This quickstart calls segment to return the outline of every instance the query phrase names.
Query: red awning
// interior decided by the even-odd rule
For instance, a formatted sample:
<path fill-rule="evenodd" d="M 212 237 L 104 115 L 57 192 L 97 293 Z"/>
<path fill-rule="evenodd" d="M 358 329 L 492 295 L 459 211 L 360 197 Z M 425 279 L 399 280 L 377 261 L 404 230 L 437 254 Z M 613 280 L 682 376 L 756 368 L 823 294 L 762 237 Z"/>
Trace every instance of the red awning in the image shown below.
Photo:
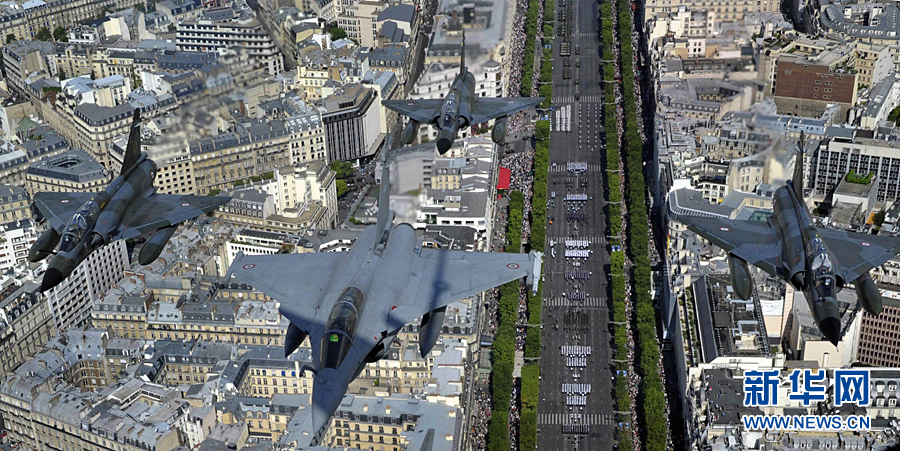
<path fill-rule="evenodd" d="M 500 166 L 499 171 L 499 175 L 498 182 L 497 186 L 498 190 L 509 190 L 510 186 L 511 176 L 511 171 L 508 169 Z"/>

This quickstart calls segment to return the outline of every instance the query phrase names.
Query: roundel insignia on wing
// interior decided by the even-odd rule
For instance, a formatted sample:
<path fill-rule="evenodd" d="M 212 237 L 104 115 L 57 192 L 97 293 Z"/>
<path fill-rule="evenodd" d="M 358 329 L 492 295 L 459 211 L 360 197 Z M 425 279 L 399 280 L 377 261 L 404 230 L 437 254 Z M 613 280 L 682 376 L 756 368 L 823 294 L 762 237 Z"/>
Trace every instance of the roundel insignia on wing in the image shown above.
<path fill-rule="evenodd" d="M 191 205 L 190 203 L 185 202 L 180 205 L 183 207 L 187 207 Z"/>
<path fill-rule="evenodd" d="M 865 247 L 870 247 L 871 245 L 871 243 L 865 242 L 861 242 L 861 245 Z"/>
<path fill-rule="evenodd" d="M 64 204 L 66 203 L 68 203 L 71 201 L 68 199 L 64 199 L 59 202 Z"/>
<path fill-rule="evenodd" d="M 247 264 L 242 266 L 243 269 L 248 270 L 255 268 L 255 264 Z"/>
<path fill-rule="evenodd" d="M 728 232 L 731 230 L 727 227 L 720 227 L 720 230 L 724 232 Z"/>
<path fill-rule="evenodd" d="M 510 263 L 505 266 L 510 269 L 517 269 L 521 266 L 515 263 Z"/>

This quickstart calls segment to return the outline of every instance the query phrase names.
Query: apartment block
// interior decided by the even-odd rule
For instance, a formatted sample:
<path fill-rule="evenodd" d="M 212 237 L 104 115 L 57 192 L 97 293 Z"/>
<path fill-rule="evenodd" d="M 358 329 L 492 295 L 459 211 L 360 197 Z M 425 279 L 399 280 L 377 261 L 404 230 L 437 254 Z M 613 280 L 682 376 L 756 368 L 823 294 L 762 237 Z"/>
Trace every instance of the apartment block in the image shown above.
<path fill-rule="evenodd" d="M 29 196 L 25 189 L 20 186 L 0 184 L 0 222 L 12 221 L 31 218 L 30 201 Z"/>
<path fill-rule="evenodd" d="M 0 290 L 0 373 L 5 374 L 11 372 L 40 350 L 57 331 L 53 322 L 48 304 L 43 301 L 38 284 L 28 283 L 20 285 L 13 283 L 9 283 Z"/>
<path fill-rule="evenodd" d="M 208 342 L 263 345 L 277 347 L 283 346 L 283 341 L 287 328 L 287 320 L 280 317 L 275 303 L 267 301 L 248 300 L 249 289 L 245 287 L 241 292 L 245 297 L 230 299 L 223 295 L 201 303 L 201 295 L 195 292 L 181 298 L 175 303 L 154 300 L 147 308 L 141 308 L 138 299 L 120 296 L 106 298 L 101 305 L 92 309 L 92 323 L 96 327 L 111 327 L 116 331 L 128 330 L 128 336 L 137 336 L 141 331 L 144 340 L 202 340 Z M 126 316 L 124 309 L 129 309 Z"/>
<path fill-rule="evenodd" d="M 57 330 L 62 330 L 86 324 L 89 319 L 93 302 L 105 295 L 106 291 L 123 277 L 125 269 L 129 264 L 125 241 L 119 240 L 103 246 L 94 251 L 79 265 L 75 268 L 69 277 L 55 287 L 45 292 L 46 297 Z"/>
<path fill-rule="evenodd" d="M 825 64 L 816 64 L 805 61 L 796 62 L 778 61 L 777 72 L 774 90 L 774 98 L 780 114 L 793 114 L 803 116 L 819 116 L 826 110 L 827 104 L 836 103 L 841 104 L 845 110 L 855 105 L 857 98 L 857 91 L 858 87 L 856 70 L 837 69 Z"/>
<path fill-rule="evenodd" d="M 898 333 L 898 324 L 900 324 L 900 301 L 897 297 L 897 293 L 892 291 L 885 291 L 886 295 L 882 296 L 883 310 L 881 314 L 876 317 L 863 311 L 859 333 L 859 337 L 857 341 L 857 356 L 860 362 L 870 366 L 879 367 L 900 367 L 900 345 L 896 340 Z"/>
<path fill-rule="evenodd" d="M 714 12 L 717 19 L 721 21 L 741 21 L 747 12 L 758 13 L 764 12 L 773 13 L 780 13 L 780 2 L 776 0 L 727 0 L 723 1 L 705 0 L 648 0 L 645 5 L 645 17 L 651 17 L 662 14 L 666 14 L 678 11 L 681 6 L 693 11 L 700 11 L 704 10 Z"/>
<path fill-rule="evenodd" d="M 44 192 L 96 192 L 104 189 L 111 179 L 109 172 L 92 157 L 82 150 L 72 149 L 54 156 L 43 158 L 30 165 L 26 173 L 26 186 L 29 192 L 33 193 Z"/>
<path fill-rule="evenodd" d="M 873 174 L 873 179 L 879 180 L 876 200 L 880 202 L 897 199 L 900 193 L 900 142 L 858 137 L 849 136 L 831 136 L 820 144 L 818 151 L 811 157 L 808 187 L 811 185 L 814 195 L 825 197 L 851 171 L 860 174 Z"/>
<path fill-rule="evenodd" d="M 23 130 L 20 122 L 19 134 L 24 136 L 25 141 L 21 146 L 17 146 L 10 142 L 0 142 L 0 178 L 0 182 L 7 185 L 26 186 L 26 172 L 32 162 L 42 157 L 48 157 L 60 154 L 69 148 L 65 140 L 47 125 L 40 125 Z"/>
<path fill-rule="evenodd" d="M 284 62 L 282 54 L 271 37 L 267 32 L 260 21 L 251 15 L 243 14 L 238 15 L 229 6 L 220 8 L 211 8 L 202 12 L 197 20 L 188 20 L 179 22 L 176 34 L 176 45 L 179 50 L 198 51 L 214 51 L 233 47 L 242 48 L 248 51 L 250 57 L 260 60 L 266 65 L 269 75 L 274 76 L 284 72 Z"/>
<path fill-rule="evenodd" d="M 376 98 L 375 90 L 359 84 L 346 85 L 331 96 L 325 99 L 320 109 L 325 126 L 328 157 L 327 162 L 342 161 L 353 161 L 373 157 L 383 144 L 385 131 L 381 126 L 381 116 L 383 108 L 375 102 Z"/>
<path fill-rule="evenodd" d="M 21 219 L 12 221 L 4 224 L 0 224 L 0 272 L 6 272 L 10 270 L 26 264 L 29 251 L 33 243 L 37 240 L 38 236 L 34 223 L 31 219 Z"/>

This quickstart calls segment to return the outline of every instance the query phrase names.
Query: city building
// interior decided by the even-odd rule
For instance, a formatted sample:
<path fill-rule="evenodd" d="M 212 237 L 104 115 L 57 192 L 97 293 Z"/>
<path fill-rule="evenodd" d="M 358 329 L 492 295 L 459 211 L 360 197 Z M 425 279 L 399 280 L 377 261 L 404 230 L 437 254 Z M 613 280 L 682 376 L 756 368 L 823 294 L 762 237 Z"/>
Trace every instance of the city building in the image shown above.
<path fill-rule="evenodd" d="M 852 69 L 837 69 L 825 64 L 817 64 L 805 61 L 798 62 L 778 61 L 777 72 L 773 97 L 779 107 L 779 113 L 806 116 L 817 116 L 822 114 L 830 103 L 840 103 L 844 111 L 856 105 L 858 84 L 856 71 Z"/>
<path fill-rule="evenodd" d="M 26 186 L 26 172 L 32 162 L 42 157 L 52 157 L 69 149 L 68 145 L 64 139 L 49 127 L 45 125 L 29 126 L 30 119 L 26 118 L 20 122 L 17 133 L 24 142 L 20 147 L 8 142 L 0 142 L 0 182 L 7 185 Z"/>
<path fill-rule="evenodd" d="M 346 85 L 324 100 L 320 109 L 325 128 L 326 144 L 328 155 L 327 162 L 342 161 L 354 161 L 368 159 L 374 156 L 383 144 L 386 130 L 382 128 L 381 116 L 383 108 L 376 101 L 377 94 L 375 90 L 359 84 Z"/>
<path fill-rule="evenodd" d="M 0 222 L 4 222 L 31 218 L 30 201 L 29 196 L 25 189 L 20 186 L 0 184 Z"/>
<path fill-rule="evenodd" d="M 261 22 L 253 16 L 243 12 L 237 13 L 230 7 L 204 9 L 196 20 L 186 20 L 178 22 L 176 34 L 176 45 L 179 50 L 196 51 L 215 51 L 228 48 L 242 48 L 247 50 L 250 57 L 262 62 L 266 67 L 270 75 L 274 76 L 284 72 L 284 58 L 272 38 L 266 31 Z"/>
<path fill-rule="evenodd" d="M 6 272 L 22 265 L 26 264 L 29 251 L 31 247 L 38 238 L 34 223 L 31 219 L 20 219 L 5 223 L 0 225 L 0 272 Z"/>
<path fill-rule="evenodd" d="M 327 154 L 327 146 L 325 136 L 325 130 L 320 111 L 304 101 L 293 92 L 289 92 L 271 100 L 261 101 L 258 108 L 261 114 L 270 120 L 284 118 L 289 125 L 292 133 L 290 148 L 290 163 L 295 166 L 317 160 L 326 162 Z"/>
<path fill-rule="evenodd" d="M 779 13 L 780 3 L 775 0 L 761 0 L 754 2 L 750 0 L 727 0 L 723 1 L 703 0 L 681 0 L 674 2 L 667 0 L 650 0 L 644 5 L 645 11 L 645 18 L 675 12 L 684 7 L 692 11 L 714 11 L 716 19 L 724 21 L 739 21 L 748 13 Z"/>
<path fill-rule="evenodd" d="M 22 95 L 27 95 L 27 79 L 33 78 L 36 73 L 43 73 L 48 78 L 56 75 L 55 59 L 47 55 L 54 55 L 56 47 L 54 43 L 41 41 L 22 41 L 13 42 L 2 47 L 4 70 L 8 87 Z"/>
<path fill-rule="evenodd" d="M 7 282 L 0 291 L 0 373 L 7 374 L 11 372 L 40 350 L 57 332 L 50 312 L 48 303 L 43 300 L 37 284 L 31 283 L 20 284 Z"/>
<path fill-rule="evenodd" d="M 808 186 L 812 189 L 812 194 L 818 198 L 825 198 L 851 171 L 861 175 L 872 174 L 872 177 L 880 181 L 877 188 L 876 201 L 881 202 L 896 199 L 900 196 L 900 157 L 897 150 L 900 146 L 900 142 L 872 139 L 854 135 L 851 128 L 850 134 L 844 133 L 848 130 L 834 129 L 836 134 L 828 137 L 820 144 L 817 152 L 811 157 Z"/>
<path fill-rule="evenodd" d="M 900 367 L 900 346 L 895 342 L 897 320 L 900 316 L 900 294 L 896 291 L 896 287 L 892 286 L 888 289 L 882 289 L 883 310 L 880 315 L 874 316 L 863 311 L 861 315 L 861 323 L 859 329 L 859 336 L 856 341 L 857 345 L 855 357 L 863 364 L 876 367 Z"/>
<path fill-rule="evenodd" d="M 58 285 L 44 293 L 52 313 L 54 324 L 57 330 L 65 330 L 71 327 L 78 327 L 86 323 L 89 319 L 94 300 L 102 298 L 108 290 L 123 277 L 125 269 L 129 264 L 125 240 L 118 240 L 97 249 L 78 265 L 68 277 Z"/>
<path fill-rule="evenodd" d="M 16 40 L 22 40 L 33 39 L 42 27 L 53 31 L 56 27 L 68 28 L 73 25 L 95 19 L 107 9 L 117 11 L 135 6 L 137 2 L 133 0 L 54 0 L 37 4 L 26 2 L 11 2 L 4 5 L 0 12 L 0 28 L 8 30 L 6 34 L 13 34 Z"/>
<path fill-rule="evenodd" d="M 57 155 L 43 158 L 30 165 L 26 173 L 26 186 L 29 192 L 35 193 L 42 192 L 96 192 L 104 189 L 111 179 L 109 172 L 92 157 L 82 150 L 74 149 L 63 152 Z"/>
<path fill-rule="evenodd" d="M 281 436 L 278 446 L 293 447 L 308 447 L 315 441 L 321 446 L 356 448 L 361 449 L 375 447 L 389 451 L 420 449 L 427 445 L 432 451 L 452 451 L 459 446 L 456 430 L 462 416 L 458 408 L 405 396 L 391 397 L 382 397 L 346 395 L 333 417 L 331 425 L 321 437 L 313 437 L 302 432 L 303 422 L 310 413 L 310 409 L 298 409 L 291 418 L 287 428 L 289 432 Z"/>

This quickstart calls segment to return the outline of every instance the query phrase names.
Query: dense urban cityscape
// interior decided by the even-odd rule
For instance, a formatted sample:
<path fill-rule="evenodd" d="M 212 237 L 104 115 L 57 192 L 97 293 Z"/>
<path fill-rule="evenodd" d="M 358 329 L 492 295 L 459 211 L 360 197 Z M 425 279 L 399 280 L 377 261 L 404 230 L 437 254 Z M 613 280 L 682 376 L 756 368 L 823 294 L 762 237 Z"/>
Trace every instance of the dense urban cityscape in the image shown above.
<path fill-rule="evenodd" d="M 900 447 L 900 44 L 900 3 L 844 0 L 480 0 L 0 0 L 0 449 L 31 451 L 270 451 L 348 449 L 387 451 L 640 450 L 883 450 Z M 866 375 L 851 391 L 842 380 Z M 823 419 L 841 427 L 804 427 Z"/>

